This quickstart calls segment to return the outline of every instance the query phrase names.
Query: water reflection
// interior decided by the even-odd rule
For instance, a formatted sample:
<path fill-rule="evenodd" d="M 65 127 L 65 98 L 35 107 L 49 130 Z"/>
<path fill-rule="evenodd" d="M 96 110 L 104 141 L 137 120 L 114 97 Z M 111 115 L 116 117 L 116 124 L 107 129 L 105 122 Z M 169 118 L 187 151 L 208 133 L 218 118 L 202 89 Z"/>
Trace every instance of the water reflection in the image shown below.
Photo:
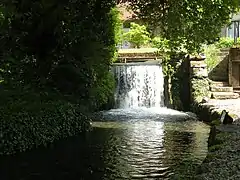
<path fill-rule="evenodd" d="M 192 163 L 200 163 L 205 158 L 207 151 L 207 141 L 209 130 L 208 126 L 200 122 L 184 117 L 181 113 L 177 115 L 170 111 L 167 116 L 161 117 L 161 112 L 154 115 L 151 111 L 151 116 L 147 116 L 148 112 L 128 112 L 133 114 L 137 114 L 139 118 L 125 115 L 125 119 L 117 120 L 121 114 L 119 111 L 117 113 L 109 112 L 104 115 L 106 119 L 109 114 L 111 114 L 109 121 L 95 121 L 93 131 L 83 136 L 59 143 L 53 147 L 46 149 L 42 149 L 22 154 L 16 157 L 6 158 L 1 161 L 2 169 L 1 167 L 0 179 L 80 179 L 93 180 L 104 179 L 108 180 L 123 179 L 168 179 L 173 175 L 180 164 L 185 161 Z"/>

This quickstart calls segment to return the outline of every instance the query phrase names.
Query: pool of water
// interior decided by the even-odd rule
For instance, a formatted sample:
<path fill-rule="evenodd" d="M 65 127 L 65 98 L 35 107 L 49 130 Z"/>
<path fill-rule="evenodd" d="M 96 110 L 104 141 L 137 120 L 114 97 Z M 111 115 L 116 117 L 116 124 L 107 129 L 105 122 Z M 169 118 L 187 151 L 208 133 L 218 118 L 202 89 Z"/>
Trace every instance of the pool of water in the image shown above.
<path fill-rule="evenodd" d="M 16 156 L 2 159 L 0 163 L 1 167 L 0 179 L 19 179 L 17 180 L 38 179 L 77 179 L 96 180 L 104 179 L 108 180 L 123 179 L 169 179 L 175 174 L 179 166 L 184 163 L 190 164 L 200 164 L 206 156 L 207 152 L 207 141 L 209 133 L 209 126 L 184 113 L 164 108 L 140 108 L 136 109 L 119 109 L 98 113 L 93 122 L 93 130 L 81 136 L 57 143 L 48 148 L 44 148 L 20 154 Z"/>

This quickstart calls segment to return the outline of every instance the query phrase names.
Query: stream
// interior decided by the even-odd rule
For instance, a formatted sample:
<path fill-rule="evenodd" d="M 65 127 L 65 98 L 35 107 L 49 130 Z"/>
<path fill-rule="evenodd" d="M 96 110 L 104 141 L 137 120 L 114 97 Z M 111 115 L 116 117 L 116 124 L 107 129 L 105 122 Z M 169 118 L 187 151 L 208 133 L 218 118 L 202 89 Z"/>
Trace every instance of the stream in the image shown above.
<path fill-rule="evenodd" d="M 32 180 L 43 179 L 41 180 L 52 179 L 56 180 L 63 179 L 93 180 L 138 179 L 170 179 L 183 164 L 201 164 L 207 153 L 207 141 L 209 133 L 209 126 L 184 113 L 166 108 L 139 108 L 137 109 L 116 109 L 99 113 L 98 112 L 99 120 L 95 119 L 92 131 L 80 136 L 56 143 L 48 148 L 42 148 L 19 154 L 13 157 L 7 157 L 1 161 L 1 168 L 0 179 Z"/>
<path fill-rule="evenodd" d="M 114 109 L 93 114 L 92 131 L 82 134 L 77 137 L 67 139 L 53 144 L 47 148 L 40 148 L 16 155 L 12 157 L 6 157 L 1 159 L 0 164 L 0 180 L 58 180 L 62 179 L 69 180 L 101 180 L 144 179 L 148 180 L 163 179 L 169 179 L 178 175 L 181 170 L 185 170 L 195 165 L 200 165 L 208 153 L 208 139 L 210 127 L 197 119 L 192 113 L 187 113 L 181 112 L 164 107 L 164 79 L 161 64 L 145 65 L 126 64 L 113 66 L 112 70 L 116 80 L 115 105 Z"/>

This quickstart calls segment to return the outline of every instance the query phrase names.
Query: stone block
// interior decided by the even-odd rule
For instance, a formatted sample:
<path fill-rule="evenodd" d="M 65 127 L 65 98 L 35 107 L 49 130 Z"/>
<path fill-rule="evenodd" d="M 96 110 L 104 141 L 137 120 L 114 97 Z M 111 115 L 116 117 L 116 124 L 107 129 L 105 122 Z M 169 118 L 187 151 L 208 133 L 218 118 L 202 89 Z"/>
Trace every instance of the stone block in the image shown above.
<path fill-rule="evenodd" d="M 212 92 L 211 97 L 214 99 L 238 99 L 239 98 L 239 94 L 231 92 Z"/>
<path fill-rule="evenodd" d="M 209 77 L 212 79 L 210 80 L 217 81 L 228 81 L 228 76 L 214 75 Z"/>
<path fill-rule="evenodd" d="M 215 86 L 211 86 L 211 88 L 210 88 L 212 92 L 233 92 L 233 87 L 227 87 Z"/>
<path fill-rule="evenodd" d="M 226 81 L 210 81 L 210 84 L 213 86 L 223 87 L 226 86 L 224 87 L 229 86 L 229 83 Z"/>
<path fill-rule="evenodd" d="M 210 97 L 209 90 L 210 92 L 209 83 L 209 82 L 207 78 L 199 79 L 194 78 L 192 79 L 191 80 L 191 93 L 192 99 L 195 103 L 196 102 L 200 103 L 204 97 Z"/>
<path fill-rule="evenodd" d="M 203 61 L 191 61 L 190 64 L 191 67 L 194 68 L 207 68 L 207 64 Z"/>
<path fill-rule="evenodd" d="M 194 77 L 208 77 L 208 73 L 206 68 L 201 68 L 197 67 L 199 68 L 192 68 L 192 72 L 191 76 Z"/>

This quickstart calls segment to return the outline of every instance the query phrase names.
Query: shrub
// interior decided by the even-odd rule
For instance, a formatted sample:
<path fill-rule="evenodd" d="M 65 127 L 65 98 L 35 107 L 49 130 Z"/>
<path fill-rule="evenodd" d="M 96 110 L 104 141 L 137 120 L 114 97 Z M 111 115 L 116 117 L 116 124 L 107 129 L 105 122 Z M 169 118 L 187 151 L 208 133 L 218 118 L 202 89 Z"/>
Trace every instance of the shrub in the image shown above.
<path fill-rule="evenodd" d="M 220 48 L 231 48 L 234 44 L 234 39 L 232 38 L 227 37 L 224 37 L 220 38 L 220 39 L 216 44 L 217 47 Z"/>
<path fill-rule="evenodd" d="M 152 45 L 154 48 L 158 48 L 160 51 L 164 51 L 165 52 L 169 50 L 169 45 L 168 40 L 165 39 L 160 37 L 154 37 L 152 40 Z"/>
<path fill-rule="evenodd" d="M 107 73 L 110 66 L 116 53 L 116 46 L 119 40 L 119 28 L 120 26 L 115 1 L 103 0 L 98 2 L 94 0 L 84 1 L 68 1 L 61 3 L 56 0 L 49 0 L 49 2 L 41 1 L 31 1 L 27 0 L 21 1 L 10 0 L 3 2 L 0 6 L 0 29 L 1 43 L 0 54 L 1 58 L 0 77 L 7 82 L 17 82 L 23 86 L 30 85 L 34 88 L 48 88 L 56 89 L 63 95 L 84 98 L 87 102 L 90 97 L 89 93 L 94 87 L 97 81 L 102 79 L 102 74 Z"/>
<path fill-rule="evenodd" d="M 150 39 L 150 34 L 147 30 L 146 26 L 137 24 L 132 22 L 130 25 L 130 31 L 127 32 L 123 34 L 123 39 L 131 43 L 134 47 L 135 48 L 140 48 L 140 47 L 149 43 Z"/>
<path fill-rule="evenodd" d="M 68 103 L 64 101 L 45 101 L 47 102 L 35 101 L 21 101 L 9 102 L 4 106 L 0 106 L 1 137 L 0 155 L 7 154 L 12 154 L 17 152 L 21 152 L 37 147 L 41 145 L 46 145 L 54 141 L 71 136 L 74 136 L 87 129 L 90 128 L 89 119 L 84 114 L 80 112 L 79 108 L 75 105 Z"/>
<path fill-rule="evenodd" d="M 97 81 L 94 87 L 90 92 L 91 96 L 90 97 L 90 102 L 91 102 L 90 106 L 96 110 L 103 110 L 100 108 L 105 107 L 111 107 L 111 106 L 113 102 L 114 96 L 115 80 L 112 74 L 113 73 L 107 72 L 109 73 L 105 73 L 105 74 L 102 78 Z"/>
<path fill-rule="evenodd" d="M 220 51 L 220 49 L 214 44 L 206 46 L 204 48 L 204 53 L 206 57 L 205 61 L 207 65 L 208 71 L 209 72 L 219 63 L 220 59 L 219 55 Z"/>

